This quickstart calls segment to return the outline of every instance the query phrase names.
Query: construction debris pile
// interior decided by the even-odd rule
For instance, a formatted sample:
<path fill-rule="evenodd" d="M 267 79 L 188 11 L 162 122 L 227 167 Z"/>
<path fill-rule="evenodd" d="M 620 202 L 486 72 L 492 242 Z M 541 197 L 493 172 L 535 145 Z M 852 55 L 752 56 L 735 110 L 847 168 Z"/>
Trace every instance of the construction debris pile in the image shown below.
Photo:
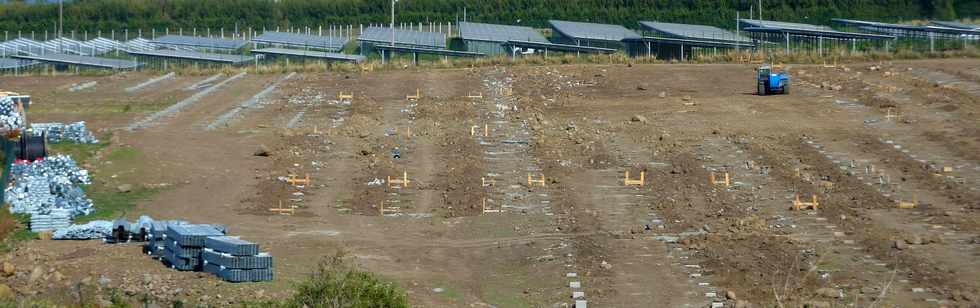
<path fill-rule="evenodd" d="M 24 118 L 22 113 L 12 98 L 8 96 L 0 97 L 0 131 L 11 131 L 21 129 L 24 125 Z"/>
<path fill-rule="evenodd" d="M 78 167 L 75 161 L 67 155 L 56 155 L 32 162 L 19 162 L 12 165 L 11 170 L 11 176 L 15 182 L 12 186 L 6 189 L 5 202 L 10 204 L 10 212 L 15 213 L 26 213 L 31 215 L 33 220 L 39 220 L 37 225 L 32 224 L 31 230 L 36 232 L 55 229 L 67 226 L 74 217 L 91 213 L 93 209 L 93 204 L 82 189 L 80 185 L 89 185 L 91 181 L 87 171 Z"/>
<path fill-rule="evenodd" d="M 86 144 L 94 144 L 99 142 L 92 132 L 87 129 L 85 121 L 81 121 L 69 124 L 61 123 L 31 123 L 31 131 L 36 135 L 46 134 L 47 141 L 53 143 L 68 142 Z"/>

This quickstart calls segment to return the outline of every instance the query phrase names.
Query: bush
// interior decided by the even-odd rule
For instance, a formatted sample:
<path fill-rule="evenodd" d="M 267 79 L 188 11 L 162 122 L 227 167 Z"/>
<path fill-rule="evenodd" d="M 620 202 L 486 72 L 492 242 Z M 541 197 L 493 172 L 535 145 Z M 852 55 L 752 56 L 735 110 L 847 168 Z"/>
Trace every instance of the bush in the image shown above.
<path fill-rule="evenodd" d="M 403 291 L 392 283 L 385 281 L 373 273 L 362 271 L 344 259 L 344 253 L 337 253 L 336 255 L 321 261 L 317 268 L 307 280 L 298 285 L 296 294 L 279 306 L 288 307 L 349 307 L 353 308 L 382 307 L 388 308 L 409 307 L 407 299 Z"/>

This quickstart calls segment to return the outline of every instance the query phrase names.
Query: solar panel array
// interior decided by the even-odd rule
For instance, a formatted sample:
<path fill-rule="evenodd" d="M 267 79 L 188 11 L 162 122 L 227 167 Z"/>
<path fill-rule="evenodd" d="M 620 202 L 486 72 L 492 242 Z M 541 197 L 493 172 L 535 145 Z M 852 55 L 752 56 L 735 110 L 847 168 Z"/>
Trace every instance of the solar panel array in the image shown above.
<path fill-rule="evenodd" d="M 357 55 L 352 55 L 340 53 L 324 52 L 318 51 L 300 50 L 280 48 L 263 48 L 254 50 L 251 52 L 263 54 L 280 55 L 290 56 L 305 57 L 352 62 L 358 63 L 363 62 L 366 58 L 365 56 Z"/>
<path fill-rule="evenodd" d="M 200 52 L 196 51 L 160 49 L 158 50 L 132 51 L 127 51 L 128 54 L 142 56 L 170 58 L 203 61 L 220 62 L 225 63 L 236 64 L 248 61 L 252 59 L 251 57 L 243 55 L 224 54 Z"/>
<path fill-rule="evenodd" d="M 246 45 L 247 42 L 242 40 L 219 38 L 200 37 L 194 36 L 172 35 L 165 35 L 152 40 L 151 43 L 163 45 L 168 45 L 185 46 L 205 48 L 232 49 L 238 49 Z"/>
<path fill-rule="evenodd" d="M 751 39 L 736 34 L 726 30 L 711 26 L 656 22 L 646 21 L 641 21 L 640 24 L 647 29 L 678 38 L 695 39 L 721 40 L 743 42 L 751 42 Z"/>
<path fill-rule="evenodd" d="M 613 41 L 621 41 L 625 39 L 633 39 L 642 38 L 639 34 L 620 25 L 615 25 L 591 23 L 554 20 L 549 20 L 549 24 L 557 31 L 568 38 L 579 39 Z"/>
<path fill-rule="evenodd" d="M 954 28 L 958 29 L 971 30 L 980 30 L 980 25 L 962 23 L 958 22 L 946 21 L 931 21 L 930 23 L 938 26 Z"/>
<path fill-rule="evenodd" d="M 343 37 L 311 35 L 299 33 L 267 31 L 253 39 L 254 42 L 277 44 L 298 47 L 314 48 L 335 51 L 342 49 L 349 41 L 349 38 Z"/>
<path fill-rule="evenodd" d="M 739 22 L 746 24 L 753 27 L 770 28 L 779 29 L 793 29 L 815 31 L 835 31 L 831 28 L 826 26 L 797 23 L 796 23 L 762 20 L 742 19 L 739 19 Z"/>
<path fill-rule="evenodd" d="M 549 42 L 541 33 L 530 27 L 491 24 L 467 22 L 460 22 L 459 27 L 460 37 L 464 40 L 472 40 L 494 42 L 498 42 L 502 43 L 510 40 L 536 42 Z"/>
<path fill-rule="evenodd" d="M 41 42 L 25 38 L 18 38 L 0 43 L 0 56 L 3 56 L 16 54 L 39 55 L 51 53 L 59 53 L 92 56 L 102 55 L 115 50 L 148 50 L 157 49 L 156 45 L 151 44 L 149 40 L 142 38 L 138 38 L 125 42 L 121 42 L 106 38 L 98 37 L 87 41 L 79 41 L 66 38 L 57 39 Z"/>
<path fill-rule="evenodd" d="M 15 55 L 10 57 L 15 58 L 33 60 L 61 64 L 65 64 L 94 67 L 116 69 L 129 69 L 137 67 L 141 64 L 135 61 L 127 60 L 115 59 L 76 55 L 50 53 L 52 54 L 36 55 Z"/>
<path fill-rule="evenodd" d="M 436 32 L 427 32 L 408 30 L 396 29 L 394 32 L 396 45 L 404 45 L 434 48 L 446 48 L 446 39 L 445 34 Z M 390 28 L 376 27 L 368 27 L 362 33 L 358 39 L 360 41 L 379 43 L 385 43 L 391 41 L 392 32 Z"/>
<path fill-rule="evenodd" d="M 26 67 L 36 64 L 37 62 L 30 60 L 21 59 L 7 58 L 0 58 L 0 69 L 14 69 Z"/>

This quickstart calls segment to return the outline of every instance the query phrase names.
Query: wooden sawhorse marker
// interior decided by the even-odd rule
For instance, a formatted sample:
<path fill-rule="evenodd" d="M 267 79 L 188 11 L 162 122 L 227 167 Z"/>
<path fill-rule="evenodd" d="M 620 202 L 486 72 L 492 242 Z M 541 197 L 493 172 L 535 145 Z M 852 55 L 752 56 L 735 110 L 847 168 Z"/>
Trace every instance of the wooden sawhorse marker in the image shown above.
<path fill-rule="evenodd" d="M 477 94 L 468 93 L 466 97 L 466 98 L 473 99 L 482 99 L 483 97 L 482 93 L 478 92 L 475 93 Z"/>
<path fill-rule="evenodd" d="M 403 176 L 401 179 L 395 178 L 393 178 L 390 176 L 387 177 L 388 183 L 388 187 L 391 188 L 399 187 L 399 186 L 407 188 L 410 182 L 412 182 L 408 179 L 407 174 L 407 172 L 403 172 Z"/>
<path fill-rule="evenodd" d="M 406 98 L 408 100 L 418 100 L 422 98 L 421 91 L 418 87 L 415 95 L 407 95 Z"/>
<path fill-rule="evenodd" d="M 488 209 L 486 204 L 486 200 L 485 198 L 483 199 L 482 210 L 483 214 L 494 213 L 501 213 L 504 211 L 501 209 Z"/>
<path fill-rule="evenodd" d="M 796 194 L 792 206 L 793 209 L 798 211 L 800 210 L 809 209 L 818 210 L 819 206 L 816 195 L 812 195 L 812 202 L 802 202 L 800 198 L 799 194 Z"/>
<path fill-rule="evenodd" d="M 344 92 L 339 92 L 338 96 L 338 100 L 347 100 L 352 101 L 354 98 L 354 94 L 355 93 L 351 92 L 348 94 L 344 94 Z"/>
<path fill-rule="evenodd" d="M 471 136 L 475 136 L 477 135 L 477 131 L 479 128 L 479 126 L 477 125 L 472 125 L 470 130 Z M 489 133 L 488 125 L 486 123 L 483 128 L 483 137 L 488 137 Z"/>
<path fill-rule="evenodd" d="M 295 175 L 289 175 L 287 179 L 286 180 L 287 183 L 293 186 L 305 186 L 311 184 L 311 179 L 309 175 L 308 174 L 303 178 L 299 178 Z"/>
<path fill-rule="evenodd" d="M 718 185 L 724 185 L 727 187 L 731 186 L 731 182 L 730 173 L 725 171 L 724 175 L 724 179 L 719 181 L 716 177 L 715 172 L 710 172 L 709 177 L 709 181 L 711 184 Z"/>
<path fill-rule="evenodd" d="M 630 178 L 630 175 L 629 170 L 626 170 L 624 176 L 624 185 L 627 186 L 641 186 L 641 187 L 645 185 L 645 171 L 640 171 L 640 176 L 638 180 L 634 180 Z"/>
<path fill-rule="evenodd" d="M 900 209 L 911 209 L 916 207 L 918 203 L 917 196 L 918 195 L 914 194 L 911 202 L 907 202 L 900 199 L 897 202 L 896 207 Z"/>
<path fill-rule="evenodd" d="M 282 201 L 279 201 L 279 205 L 278 208 L 273 208 L 269 209 L 269 211 L 277 213 L 281 215 L 293 215 L 295 211 L 295 208 L 291 206 L 291 207 L 287 208 L 283 208 Z"/>
<path fill-rule="evenodd" d="M 540 180 L 536 179 L 533 179 L 531 174 L 529 173 L 528 172 L 527 179 L 528 186 L 534 186 L 534 184 L 540 184 L 540 186 L 546 186 L 545 176 L 542 174 L 540 174 Z"/>

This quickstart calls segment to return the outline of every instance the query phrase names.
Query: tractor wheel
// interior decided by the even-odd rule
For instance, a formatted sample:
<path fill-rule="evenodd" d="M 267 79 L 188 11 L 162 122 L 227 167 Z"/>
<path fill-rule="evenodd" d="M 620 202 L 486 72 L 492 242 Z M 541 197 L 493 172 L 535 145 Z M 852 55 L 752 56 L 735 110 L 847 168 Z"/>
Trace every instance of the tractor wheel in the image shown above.
<path fill-rule="evenodd" d="M 782 92 L 782 94 L 786 95 L 790 94 L 790 85 L 786 84 L 788 85 L 784 85 Z"/>
<path fill-rule="evenodd" d="M 765 94 L 765 87 L 762 85 L 758 85 L 757 88 L 757 95 L 762 96 L 766 95 Z"/>

